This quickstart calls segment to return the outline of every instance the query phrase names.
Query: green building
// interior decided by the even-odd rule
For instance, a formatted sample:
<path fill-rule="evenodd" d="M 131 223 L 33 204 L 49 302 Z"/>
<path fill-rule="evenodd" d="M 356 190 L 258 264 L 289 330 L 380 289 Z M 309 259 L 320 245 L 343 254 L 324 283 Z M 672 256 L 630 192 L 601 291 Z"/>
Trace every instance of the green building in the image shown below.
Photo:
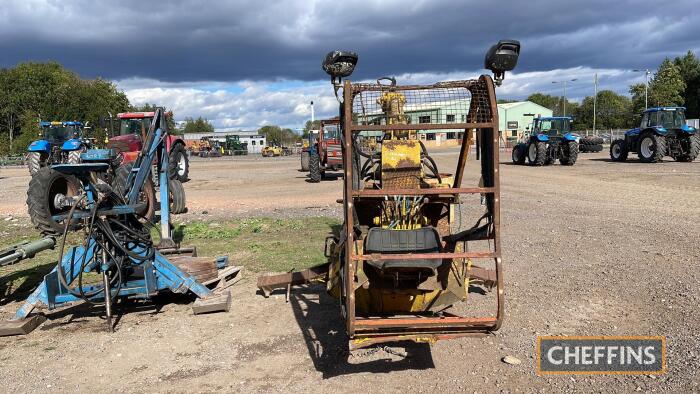
<path fill-rule="evenodd" d="M 433 124 L 458 123 L 465 122 L 469 108 L 469 100 L 464 98 L 459 100 L 437 101 L 432 103 L 408 104 L 404 107 L 404 113 L 410 117 L 410 124 L 415 124 L 419 134 L 420 139 L 435 145 L 456 145 L 463 136 L 462 131 L 452 129 L 420 130 L 420 124 Z M 524 132 L 530 129 L 534 118 L 540 116 L 552 116 L 552 110 L 529 101 L 498 104 L 499 128 L 502 140 L 512 142 L 521 137 Z M 367 124 L 379 124 L 384 117 L 376 113 L 366 115 L 365 119 L 359 118 L 360 122 Z M 380 136 L 382 132 L 367 132 L 366 135 Z"/>
<path fill-rule="evenodd" d="M 553 111 L 547 108 L 529 101 L 515 102 L 498 104 L 499 120 L 499 129 L 504 140 L 514 140 L 520 137 L 526 131 L 531 129 L 534 117 L 548 117 L 553 116 Z"/>

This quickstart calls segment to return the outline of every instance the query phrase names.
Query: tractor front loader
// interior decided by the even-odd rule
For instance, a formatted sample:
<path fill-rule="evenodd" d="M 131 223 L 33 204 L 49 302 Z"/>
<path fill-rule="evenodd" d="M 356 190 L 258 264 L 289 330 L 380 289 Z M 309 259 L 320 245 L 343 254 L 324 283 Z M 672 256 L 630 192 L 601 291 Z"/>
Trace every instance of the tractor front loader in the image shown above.
<path fill-rule="evenodd" d="M 258 281 L 259 287 L 266 295 L 275 289 L 317 280 L 326 280 L 329 293 L 339 299 L 351 350 L 382 343 L 402 341 L 427 342 L 465 336 L 482 335 L 499 329 L 503 321 L 504 295 L 501 253 L 498 115 L 494 83 L 491 77 L 483 75 L 477 79 L 436 83 L 431 85 L 397 85 L 393 78 L 383 78 L 372 84 L 340 81 L 351 74 L 357 61 L 356 53 L 336 51 L 328 54 L 322 66 L 330 75 L 337 95 L 342 88 L 340 112 L 343 153 L 344 189 L 344 220 L 340 233 L 326 240 L 327 264 L 301 272 L 261 276 Z M 454 174 L 442 173 L 419 137 L 419 132 L 432 130 L 464 133 Z M 506 72 L 515 68 L 520 48 L 518 41 L 500 41 L 486 55 L 486 67 L 494 72 L 497 86 Z M 421 123 L 417 120 L 423 108 L 446 108 L 429 123 Z M 360 140 L 377 134 L 384 135 L 375 151 L 367 151 Z M 488 300 L 470 306 L 473 293 L 485 294 Z M 477 160 L 467 160 L 473 141 L 477 148 Z M 467 217 L 474 219 L 466 227 L 462 225 Z M 456 118 L 466 119 L 460 123 L 447 121 Z M 462 186 L 467 178 L 475 184 Z M 494 313 L 485 313 L 488 307 L 496 309 Z"/>

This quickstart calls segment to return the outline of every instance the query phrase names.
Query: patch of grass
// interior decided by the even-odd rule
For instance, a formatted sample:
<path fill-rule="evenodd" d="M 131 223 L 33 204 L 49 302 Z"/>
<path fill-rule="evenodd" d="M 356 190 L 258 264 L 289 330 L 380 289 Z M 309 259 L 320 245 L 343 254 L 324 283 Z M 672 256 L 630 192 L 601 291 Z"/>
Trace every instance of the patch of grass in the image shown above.
<path fill-rule="evenodd" d="M 195 222 L 177 226 L 176 232 L 181 232 L 183 237 L 182 245 L 196 246 L 201 256 L 212 256 L 226 254 L 233 260 L 233 264 L 245 266 L 250 271 L 287 271 L 291 269 L 303 269 L 326 262 L 323 253 L 324 240 L 339 223 L 337 219 L 322 217 L 292 219 L 262 218 L 240 219 L 214 223 Z"/>
<path fill-rule="evenodd" d="M 228 255 L 233 264 L 243 266 L 248 270 L 254 272 L 277 271 L 282 272 L 294 269 L 303 269 L 326 262 L 323 254 L 324 240 L 339 223 L 337 219 L 325 217 L 291 219 L 265 218 L 238 219 L 214 222 L 193 222 L 176 225 L 174 236 L 185 246 L 196 246 L 200 256 L 211 256 Z M 58 249 L 38 254 L 35 258 L 22 261 L 16 265 L 0 267 L 0 305 L 8 301 L 8 297 L 21 300 L 27 296 L 54 266 L 58 256 Z M 0 221 L 0 250 L 24 240 L 37 240 L 41 237 L 28 221 L 9 222 Z M 80 232 L 70 237 L 70 245 L 76 245 L 82 241 Z M 154 230 L 154 242 L 159 240 Z"/>

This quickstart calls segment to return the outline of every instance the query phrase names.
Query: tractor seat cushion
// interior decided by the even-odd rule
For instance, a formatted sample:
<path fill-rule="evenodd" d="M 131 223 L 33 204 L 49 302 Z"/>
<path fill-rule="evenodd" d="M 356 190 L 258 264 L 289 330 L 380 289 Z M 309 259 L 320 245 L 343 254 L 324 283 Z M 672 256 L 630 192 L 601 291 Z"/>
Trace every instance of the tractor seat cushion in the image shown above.
<path fill-rule="evenodd" d="M 389 254 L 432 253 L 437 253 L 441 251 L 440 237 L 436 229 L 432 227 L 424 227 L 419 229 L 407 230 L 394 230 L 375 227 L 369 230 L 364 244 L 365 254 L 372 254 L 376 253 Z M 393 268 L 414 268 L 437 269 L 442 263 L 442 259 L 421 259 L 417 260 L 383 260 L 375 261 L 369 260 L 367 263 L 376 268 L 381 270 Z"/>

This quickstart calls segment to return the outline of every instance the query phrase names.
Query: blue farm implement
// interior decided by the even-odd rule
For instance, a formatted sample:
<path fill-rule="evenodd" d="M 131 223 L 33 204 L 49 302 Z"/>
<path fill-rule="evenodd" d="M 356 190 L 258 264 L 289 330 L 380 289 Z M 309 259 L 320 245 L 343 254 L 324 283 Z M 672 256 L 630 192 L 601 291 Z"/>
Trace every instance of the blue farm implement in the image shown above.
<path fill-rule="evenodd" d="M 59 255 L 58 263 L 21 306 L 12 320 L 0 325 L 0 335 L 25 334 L 37 327 L 45 317 L 40 314 L 30 314 L 36 307 L 42 305 L 50 310 L 80 301 L 104 306 L 109 330 L 113 329 L 112 321 L 113 309 L 120 298 L 149 299 L 162 292 L 191 293 L 198 297 L 193 306 L 194 313 L 228 311 L 230 304 L 230 293 L 227 288 L 240 277 L 240 267 L 229 266 L 227 257 L 213 258 L 197 257 L 194 248 L 181 248 L 172 240 L 168 196 L 171 181 L 168 176 L 168 155 L 164 142 L 168 132 L 162 109 L 158 109 L 148 131 L 144 145 L 120 187 L 113 187 L 103 180 L 110 166 L 100 161 L 55 165 L 47 169 L 73 181 L 78 187 L 72 196 L 61 195 L 62 203 L 70 206 L 69 210 L 55 213 L 52 219 L 65 225 L 62 237 L 58 243 Z M 153 223 L 138 213 L 144 210 L 143 187 L 151 178 L 151 171 L 156 172 L 160 185 L 160 243 L 154 242 L 152 234 L 156 233 Z M 73 228 L 84 228 L 85 236 L 79 246 L 67 248 L 67 235 Z M 14 260 L 23 258 L 16 248 L 6 254 Z M 102 156 L 93 150 L 83 157 L 88 158 L 92 153 L 97 159 Z M 47 242 L 33 249 L 52 247 Z"/>
<path fill-rule="evenodd" d="M 28 165 L 31 176 L 37 173 L 40 168 L 55 164 L 67 163 L 72 164 L 76 164 L 80 162 L 80 154 L 91 147 L 91 142 L 83 137 L 83 130 L 85 127 L 81 122 L 71 121 L 55 121 L 51 122 L 40 122 L 39 126 L 42 132 L 42 139 L 32 142 L 28 148 Z"/>
<path fill-rule="evenodd" d="M 643 114 L 640 126 L 626 132 L 624 138 L 613 141 L 610 148 L 610 156 L 613 161 L 621 162 L 627 160 L 629 152 L 636 152 L 641 162 L 654 163 L 662 161 L 664 156 L 671 156 L 675 161 L 686 162 L 691 162 L 695 160 L 700 152 L 700 137 L 696 129 L 687 125 L 685 117 L 685 109 L 681 107 L 658 107 L 647 109 Z"/>
<path fill-rule="evenodd" d="M 525 164 L 526 158 L 530 165 L 539 166 L 548 165 L 553 163 L 558 159 L 562 165 L 574 165 L 578 157 L 580 136 L 576 133 L 571 132 L 572 117 L 540 117 L 534 119 L 533 128 L 529 137 L 523 142 L 517 144 L 512 151 L 512 161 L 516 164 Z"/>

